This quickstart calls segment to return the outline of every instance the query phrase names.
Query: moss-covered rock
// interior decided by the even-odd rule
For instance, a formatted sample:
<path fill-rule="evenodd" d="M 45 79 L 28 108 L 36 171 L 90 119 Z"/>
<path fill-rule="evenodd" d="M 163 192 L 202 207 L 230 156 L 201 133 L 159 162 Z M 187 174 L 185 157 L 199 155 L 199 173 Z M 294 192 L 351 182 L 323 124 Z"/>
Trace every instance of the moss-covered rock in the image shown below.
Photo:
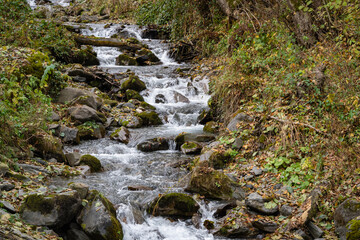
<path fill-rule="evenodd" d="M 133 114 L 126 114 L 128 115 L 123 115 L 116 118 L 116 122 L 117 121 L 119 126 L 124 126 L 128 128 L 139 128 L 143 126 L 143 121 L 140 117 L 132 115 Z"/>
<path fill-rule="evenodd" d="M 137 66 L 138 64 L 138 63 L 135 58 L 128 56 L 130 55 L 124 54 L 119 55 L 116 59 L 116 65 L 134 66 Z"/>
<path fill-rule="evenodd" d="M 199 143 L 191 141 L 187 142 L 186 142 L 182 145 L 181 146 L 181 151 L 185 154 L 199 154 L 201 152 L 202 148 L 202 147 Z"/>
<path fill-rule="evenodd" d="M 122 126 L 113 132 L 110 136 L 111 139 L 114 140 L 127 144 L 129 143 L 130 137 L 130 132 L 126 127 Z"/>
<path fill-rule="evenodd" d="M 229 162 L 233 159 L 232 158 L 227 152 L 221 151 L 210 150 L 201 154 L 200 157 L 199 161 L 202 162 L 207 162 L 209 167 L 211 167 L 215 169 L 222 169 L 227 165 L 225 164 Z"/>
<path fill-rule="evenodd" d="M 360 217 L 357 217 L 349 222 L 346 226 L 348 231 L 346 234 L 346 239 L 349 240 L 356 240 L 360 239 Z"/>
<path fill-rule="evenodd" d="M 137 147 L 140 151 L 147 152 L 151 152 L 161 150 L 168 150 L 169 148 L 169 146 L 168 139 L 159 137 L 160 138 L 149 139 L 145 141 L 138 144 Z"/>
<path fill-rule="evenodd" d="M 209 121 L 211 122 L 207 122 L 204 127 L 203 130 L 204 132 L 213 133 L 217 133 L 219 131 L 219 127 L 218 123 L 217 123 L 213 121 Z"/>
<path fill-rule="evenodd" d="M 176 218 L 190 218 L 199 210 L 199 206 L 194 199 L 190 196 L 186 194 L 180 193 L 172 193 L 164 195 L 157 198 L 153 201 L 148 209 L 148 213 L 157 216 L 166 216 Z"/>
<path fill-rule="evenodd" d="M 239 185 L 234 182 L 227 176 L 223 172 L 206 167 L 200 167 L 200 166 L 193 169 L 190 180 L 187 185 L 185 190 L 189 192 L 198 193 L 206 197 L 211 199 L 228 200 L 236 199 L 240 200 L 244 199 L 245 195 L 244 191 L 240 187 Z"/>
<path fill-rule="evenodd" d="M 349 236 L 355 236 L 357 235 L 356 228 L 360 226 L 357 224 L 359 220 L 355 220 L 360 216 L 360 202 L 355 199 L 348 199 L 341 203 L 335 211 L 334 215 L 335 229 L 341 240 L 349 239 L 346 237 Z M 354 220 L 353 222 L 351 221 Z"/>
<path fill-rule="evenodd" d="M 139 117 L 142 119 L 143 123 L 144 126 L 159 125 L 163 124 L 159 116 L 156 112 L 152 111 L 144 111 L 146 112 L 138 113 L 135 115 Z"/>
<path fill-rule="evenodd" d="M 54 158 L 59 162 L 65 162 L 65 156 L 63 152 L 63 146 L 61 140 L 50 135 L 42 133 L 40 133 L 32 136 L 29 140 L 30 144 L 32 144 L 35 149 L 35 154 L 36 154 L 43 158 L 47 159 Z"/>
<path fill-rule="evenodd" d="M 136 91 L 139 92 L 140 92 L 146 89 L 146 86 L 144 82 L 139 79 L 139 77 L 133 74 L 132 73 L 129 77 L 129 79 L 122 83 L 121 88 L 121 90 L 126 91 L 127 89 L 131 89 Z"/>
<path fill-rule="evenodd" d="M 146 102 L 145 103 L 144 101 L 140 103 L 140 107 L 144 108 L 146 110 L 150 110 L 155 111 L 156 109 L 157 108 L 151 105 Z"/>
<path fill-rule="evenodd" d="M 146 65 L 150 65 L 154 63 L 159 63 L 160 61 L 160 59 L 150 50 L 145 48 L 141 48 L 143 49 L 139 50 L 135 53 L 140 56 L 136 58 L 138 65 L 142 66 Z"/>
<path fill-rule="evenodd" d="M 131 89 L 127 89 L 125 93 L 126 98 L 128 101 L 132 99 L 135 99 L 140 101 L 144 101 L 144 98 L 139 94 L 140 93 L 136 91 Z"/>
<path fill-rule="evenodd" d="M 81 140 L 93 140 L 100 139 L 105 137 L 105 128 L 102 124 L 98 124 L 93 122 L 87 122 L 83 124 L 78 126 L 77 126 L 79 138 Z"/>
<path fill-rule="evenodd" d="M 87 154 L 88 155 L 83 155 L 80 159 L 80 165 L 88 165 L 90 168 L 92 173 L 93 172 L 98 172 L 102 170 L 102 166 L 100 160 L 99 160 L 95 157 L 91 155 Z"/>
<path fill-rule="evenodd" d="M 112 203 L 106 198 L 96 190 L 92 190 L 88 195 L 87 199 L 88 203 L 83 209 L 77 218 L 77 222 L 81 227 L 84 232 L 92 239 L 107 240 L 123 240 L 123 234 L 122 227 L 116 216 L 116 211 Z"/>
<path fill-rule="evenodd" d="M 81 199 L 76 191 L 71 191 L 57 194 L 33 194 L 26 197 L 20 209 L 20 213 L 22 218 L 28 223 L 33 225 L 42 226 L 48 226 L 54 228 L 60 228 L 65 225 L 69 223 L 76 215 L 80 209 L 81 205 Z"/>

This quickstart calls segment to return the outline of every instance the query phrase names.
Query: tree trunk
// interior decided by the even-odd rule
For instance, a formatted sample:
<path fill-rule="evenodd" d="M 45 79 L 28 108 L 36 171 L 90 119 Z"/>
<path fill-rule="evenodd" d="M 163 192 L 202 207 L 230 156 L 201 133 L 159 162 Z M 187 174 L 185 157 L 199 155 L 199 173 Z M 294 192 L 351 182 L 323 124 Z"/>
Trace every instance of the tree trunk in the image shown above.
<path fill-rule="evenodd" d="M 80 36 L 76 36 L 75 39 L 76 42 L 82 45 L 102 46 L 115 47 L 117 47 L 121 50 L 127 50 L 132 52 L 136 52 L 134 51 L 139 50 L 143 47 L 139 44 L 134 44 L 122 41 L 115 38 L 93 38 Z"/>

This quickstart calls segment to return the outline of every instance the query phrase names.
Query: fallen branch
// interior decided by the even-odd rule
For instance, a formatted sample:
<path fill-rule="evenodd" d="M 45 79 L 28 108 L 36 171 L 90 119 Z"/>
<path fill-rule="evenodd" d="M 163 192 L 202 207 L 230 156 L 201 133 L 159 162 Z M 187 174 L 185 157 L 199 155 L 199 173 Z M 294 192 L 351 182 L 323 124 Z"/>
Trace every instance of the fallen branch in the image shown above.
<path fill-rule="evenodd" d="M 117 47 L 121 50 L 126 50 L 134 52 L 141 49 L 143 47 L 139 44 L 134 44 L 122 41 L 115 38 L 95 38 L 79 36 L 76 36 L 75 39 L 76 42 L 82 45 L 102 46 L 113 47 Z"/>

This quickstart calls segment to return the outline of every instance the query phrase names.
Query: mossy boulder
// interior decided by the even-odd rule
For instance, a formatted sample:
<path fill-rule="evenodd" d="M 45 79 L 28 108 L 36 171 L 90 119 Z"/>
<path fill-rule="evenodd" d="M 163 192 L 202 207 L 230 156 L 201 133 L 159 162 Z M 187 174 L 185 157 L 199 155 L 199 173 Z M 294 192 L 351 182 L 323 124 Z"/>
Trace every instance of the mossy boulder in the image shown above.
<path fill-rule="evenodd" d="M 91 155 L 88 154 L 86 155 L 81 156 L 80 161 L 80 165 L 86 165 L 90 167 L 92 173 L 93 172 L 100 172 L 102 170 L 102 166 L 100 160 L 95 157 Z"/>
<path fill-rule="evenodd" d="M 85 105 L 78 105 L 80 106 L 75 106 L 68 109 L 68 111 L 72 120 L 76 122 L 74 123 L 83 123 L 91 121 L 99 122 L 103 123 L 106 122 L 106 119 L 104 119 L 101 113 L 90 107 Z"/>
<path fill-rule="evenodd" d="M 139 128 L 143 126 L 143 121 L 140 117 L 132 115 L 133 114 L 128 114 L 126 115 L 120 116 L 115 120 L 117 121 L 119 126 L 124 126 L 128 128 Z"/>
<path fill-rule="evenodd" d="M 59 162 L 65 162 L 65 156 L 63 152 L 63 146 L 61 140 L 48 134 L 41 133 L 33 135 L 29 140 L 29 143 L 33 145 L 35 154 L 43 158 L 47 159 L 54 158 Z"/>
<path fill-rule="evenodd" d="M 132 99 L 135 99 L 140 101 L 144 101 L 144 98 L 139 94 L 140 93 L 136 91 L 131 89 L 127 89 L 125 93 L 126 98 L 128 101 Z"/>
<path fill-rule="evenodd" d="M 359 224 L 359 220 L 355 220 L 360 216 L 360 202 L 354 199 L 348 199 L 341 203 L 335 211 L 334 215 L 335 229 L 341 240 L 346 239 L 348 240 L 347 235 L 356 236 L 359 231 L 355 229 L 359 227 L 358 222 Z M 357 239 L 359 238 L 355 238 L 353 239 Z"/>
<path fill-rule="evenodd" d="M 140 92 L 146 89 L 146 86 L 144 82 L 139 79 L 140 78 L 133 74 L 132 73 L 129 77 L 129 79 L 122 83 L 121 88 L 122 91 L 126 91 L 127 89 L 131 89 L 136 91 L 139 92 Z"/>
<path fill-rule="evenodd" d="M 159 137 L 160 138 L 149 139 L 137 145 L 137 149 L 144 152 L 151 152 L 161 150 L 168 150 L 169 148 L 169 146 L 168 139 Z"/>
<path fill-rule="evenodd" d="M 81 125 L 77 126 L 79 138 L 81 140 L 94 140 L 104 138 L 105 136 L 106 131 L 104 126 L 101 124 L 99 124 L 91 122 L 88 122 Z"/>
<path fill-rule="evenodd" d="M 194 168 L 191 174 L 191 177 L 189 181 L 185 190 L 189 192 L 196 193 L 203 195 L 208 198 L 212 199 L 223 200 L 232 200 L 236 199 L 239 200 L 243 200 L 245 196 L 245 192 L 242 190 L 238 184 L 234 182 L 227 176 L 223 172 L 207 167 L 199 167 Z"/>
<path fill-rule="evenodd" d="M 352 219 L 346 226 L 347 230 L 346 237 L 347 240 L 356 240 L 360 239 L 360 215 L 359 217 Z"/>
<path fill-rule="evenodd" d="M 69 191 L 64 193 L 54 194 L 33 194 L 26 197 L 20 209 L 20 213 L 23 220 L 30 224 L 40 226 L 46 226 L 54 228 L 60 228 L 65 225 L 71 222 L 72 218 L 73 220 L 81 207 L 81 199 L 76 191 Z"/>
<path fill-rule="evenodd" d="M 130 132 L 127 128 L 123 126 L 114 131 L 110 136 L 111 139 L 114 140 L 127 144 L 129 143 L 130 137 Z"/>
<path fill-rule="evenodd" d="M 191 141 L 187 142 L 186 142 L 182 145 L 181 146 L 181 151 L 185 154 L 199 154 L 201 152 L 202 148 L 202 147 L 199 143 Z"/>
<path fill-rule="evenodd" d="M 175 218 L 190 218 L 199 210 L 199 206 L 195 200 L 190 196 L 186 194 L 180 193 L 170 193 L 161 196 L 157 198 L 153 201 L 148 209 L 148 213 L 157 216 L 165 216 Z"/>
<path fill-rule="evenodd" d="M 209 121 L 211 122 L 207 122 L 204 127 L 203 130 L 204 132 L 213 133 L 217 133 L 219 131 L 219 127 L 218 123 L 217 123 L 213 121 Z"/>
<path fill-rule="evenodd" d="M 199 163 L 200 162 L 202 162 L 204 164 L 205 162 L 208 164 L 206 165 L 215 169 L 223 169 L 226 165 L 226 164 L 232 160 L 232 157 L 226 152 L 222 151 L 208 150 L 200 155 Z"/>
<path fill-rule="evenodd" d="M 139 55 L 136 59 L 138 65 L 143 66 L 150 65 L 154 63 L 160 63 L 160 59 L 150 50 L 145 48 L 141 48 L 143 49 L 136 51 L 137 55 Z"/>
<path fill-rule="evenodd" d="M 123 54 L 119 55 L 116 59 L 116 65 L 134 66 L 137 66 L 138 64 L 138 63 L 134 57 L 130 57 L 130 56 L 126 54 Z"/>
<path fill-rule="evenodd" d="M 145 111 L 141 113 L 137 113 L 136 116 L 140 117 L 142 120 L 144 126 L 159 125 L 163 124 L 159 116 L 156 112 L 152 111 Z"/>
<path fill-rule="evenodd" d="M 77 222 L 81 227 L 84 232 L 92 239 L 103 240 L 123 240 L 123 234 L 122 227 L 119 221 L 116 217 L 116 211 L 112 203 L 106 198 L 96 190 L 92 190 L 88 195 L 87 199 L 88 203 L 82 210 L 77 218 Z"/>
<path fill-rule="evenodd" d="M 156 107 L 155 107 L 144 101 L 143 100 L 140 104 L 140 107 L 144 108 L 146 110 L 152 110 L 152 111 L 156 110 Z"/>

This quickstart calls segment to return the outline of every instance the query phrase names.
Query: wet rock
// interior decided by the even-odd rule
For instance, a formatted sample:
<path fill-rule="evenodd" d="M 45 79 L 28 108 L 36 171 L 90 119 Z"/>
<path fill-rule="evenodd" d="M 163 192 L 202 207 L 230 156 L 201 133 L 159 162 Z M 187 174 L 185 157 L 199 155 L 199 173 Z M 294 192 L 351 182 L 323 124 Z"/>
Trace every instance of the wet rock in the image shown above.
<path fill-rule="evenodd" d="M 230 162 L 232 158 L 231 157 L 229 154 L 223 151 L 207 150 L 209 151 L 206 151 L 200 155 L 199 163 L 201 162 L 203 165 L 205 161 L 206 163 L 206 165 L 215 169 L 223 169 L 226 165 L 226 164 Z"/>
<path fill-rule="evenodd" d="M 79 195 L 81 199 L 85 199 L 89 191 L 89 186 L 85 184 L 76 182 L 69 184 L 69 188 L 75 190 Z"/>
<path fill-rule="evenodd" d="M 131 89 L 127 89 L 125 93 L 126 99 L 128 101 L 132 99 L 135 99 L 140 101 L 144 101 L 144 99 L 140 94 L 140 93 L 136 91 Z"/>
<path fill-rule="evenodd" d="M 145 221 L 143 214 L 143 213 L 140 209 L 140 208 L 136 206 L 132 206 L 131 209 L 134 219 L 135 223 L 138 224 L 143 224 Z"/>
<path fill-rule="evenodd" d="M 169 31 L 165 29 L 155 25 L 150 25 L 152 26 L 148 26 L 147 29 L 144 30 L 141 35 L 143 37 L 141 38 L 150 39 L 160 39 L 165 40 L 170 38 L 170 33 Z"/>
<path fill-rule="evenodd" d="M 76 145 L 80 143 L 80 141 L 79 130 L 76 128 L 71 128 L 64 126 L 60 126 L 55 132 L 56 136 L 60 138 L 64 144 L 72 144 Z"/>
<path fill-rule="evenodd" d="M 81 205 L 81 199 L 76 191 L 69 191 L 64 193 L 54 194 L 33 194 L 26 197 L 24 202 L 21 206 L 20 211 L 21 216 L 23 220 L 30 224 L 40 226 L 48 226 L 54 228 L 60 228 L 71 221 L 75 216 L 80 209 Z"/>
<path fill-rule="evenodd" d="M 131 89 L 136 91 L 139 92 L 140 92 L 146 89 L 146 86 L 144 82 L 139 79 L 140 78 L 134 75 L 130 75 L 128 80 L 124 81 L 121 86 L 121 90 L 126 91 L 127 89 Z"/>
<path fill-rule="evenodd" d="M 137 113 L 136 116 L 140 117 L 142 120 L 143 126 L 161 125 L 162 123 L 162 122 L 158 114 L 154 111 L 145 111 L 141 113 Z"/>
<path fill-rule="evenodd" d="M 174 99 L 174 100 L 177 104 L 178 102 L 185 103 L 190 103 L 190 100 L 186 97 L 180 93 L 179 93 L 175 91 L 173 91 Z"/>
<path fill-rule="evenodd" d="M 78 170 L 80 171 L 80 174 L 86 176 L 84 175 L 89 175 L 91 172 L 91 170 L 89 166 L 85 165 L 81 166 L 78 166 L 77 169 Z"/>
<path fill-rule="evenodd" d="M 164 138 L 155 138 L 153 139 L 149 139 L 137 145 L 137 149 L 144 152 L 150 152 L 162 150 L 168 150 L 169 148 L 169 146 L 168 139 Z"/>
<path fill-rule="evenodd" d="M 236 207 L 237 206 L 236 201 L 230 201 L 232 202 L 227 202 L 223 204 L 215 211 L 214 216 L 214 217 L 218 218 L 222 218 L 222 217 L 226 216 L 228 211 Z"/>
<path fill-rule="evenodd" d="M 306 226 L 308 230 L 314 239 L 315 238 L 320 238 L 324 235 L 324 231 L 321 229 L 311 221 L 310 221 L 306 223 Z M 360 235 L 360 230 L 359 233 Z"/>
<path fill-rule="evenodd" d="M 14 189 L 15 187 L 16 186 L 6 181 L 2 182 L 0 184 L 0 191 L 10 191 Z"/>
<path fill-rule="evenodd" d="M 98 172 L 102 170 L 101 162 L 95 157 L 91 155 L 82 155 L 80 159 L 80 165 L 86 165 L 90 167 L 91 172 Z"/>
<path fill-rule="evenodd" d="M 119 128 L 113 132 L 110 136 L 111 139 L 114 140 L 127 144 L 129 143 L 130 137 L 131 137 L 130 132 L 126 127 L 121 127 Z"/>
<path fill-rule="evenodd" d="M 246 206 L 253 210 L 265 215 L 275 215 L 278 213 L 279 209 L 279 208 L 277 205 L 272 207 L 267 208 L 266 203 L 270 201 L 266 199 L 265 199 L 258 194 L 256 193 L 252 193 L 245 199 Z"/>
<path fill-rule="evenodd" d="M 341 240 L 346 239 L 347 234 L 349 233 L 349 229 L 346 227 L 349 222 L 354 219 L 360 216 L 360 202 L 359 202 L 355 199 L 347 199 L 342 203 L 338 206 L 334 213 L 334 217 L 335 227 L 336 232 L 339 236 Z M 350 225 L 355 226 L 355 219 L 354 221 L 354 222 Z"/>
<path fill-rule="evenodd" d="M 186 194 L 180 193 L 168 193 L 170 194 L 163 195 L 159 198 L 154 199 L 147 211 L 150 214 L 157 216 L 166 216 L 174 218 L 190 218 L 199 210 L 199 206 L 194 199 L 190 196 Z"/>
<path fill-rule="evenodd" d="M 11 171 L 10 171 L 6 173 L 6 177 L 19 181 L 26 183 L 31 181 L 31 179 L 21 174 L 16 173 Z"/>
<path fill-rule="evenodd" d="M 105 137 L 105 128 L 102 124 L 98 123 L 88 122 L 81 125 L 77 126 L 77 128 L 79 131 L 79 136 L 80 140 L 93 140 L 100 139 Z"/>
<path fill-rule="evenodd" d="M 163 94 L 160 94 L 156 95 L 155 99 L 155 103 L 167 103 L 167 101 L 164 95 Z"/>
<path fill-rule="evenodd" d="M 70 166 L 78 166 L 80 164 L 80 160 L 81 156 L 78 152 L 74 152 L 72 153 L 66 153 L 65 155 L 67 162 L 69 165 Z"/>
<path fill-rule="evenodd" d="M 37 133 L 39 134 L 35 134 L 29 139 L 29 143 L 35 148 L 34 153 L 40 157 L 46 159 L 54 158 L 59 162 L 65 162 L 65 156 L 63 152 L 63 146 L 61 140 L 52 136 L 48 134 L 42 133 Z"/>
<path fill-rule="evenodd" d="M 137 59 L 126 54 L 120 54 L 116 59 L 116 63 L 115 63 L 116 65 L 129 66 L 137 66 L 138 64 L 137 60 L 135 60 Z"/>
<path fill-rule="evenodd" d="M 252 224 L 254 227 L 262 231 L 269 233 L 273 233 L 278 229 L 279 225 L 276 223 L 272 222 L 268 222 L 264 220 L 259 220 L 257 221 L 253 221 Z"/>
<path fill-rule="evenodd" d="M 198 119 L 198 123 L 201 124 L 206 124 L 208 122 L 213 121 L 213 118 L 211 113 L 210 112 L 210 111 L 203 110 L 201 114 L 199 115 Z"/>
<path fill-rule="evenodd" d="M 227 129 L 230 131 L 234 131 L 238 130 L 238 124 L 242 122 L 249 122 L 253 121 L 253 118 L 251 116 L 241 113 L 239 113 L 233 118 L 227 126 Z"/>
<path fill-rule="evenodd" d="M 9 171 L 9 167 L 8 166 L 6 163 L 0 162 L 0 174 L 1 178 L 2 176 L 6 176 L 4 175 Z"/>
<path fill-rule="evenodd" d="M 125 115 L 127 116 L 120 116 L 118 119 L 118 123 L 120 126 L 124 126 L 128 128 L 138 128 L 142 126 L 143 126 L 143 122 L 141 118 L 137 116 L 129 115 Z"/>
<path fill-rule="evenodd" d="M 150 191 L 155 190 L 153 189 L 155 188 L 146 186 L 138 185 L 132 185 L 134 186 L 129 186 L 127 187 L 129 191 Z"/>
<path fill-rule="evenodd" d="M 192 216 L 191 220 L 192 224 L 196 227 L 194 228 L 200 228 L 202 220 L 201 218 L 201 214 L 197 213 L 196 213 Z"/>
<path fill-rule="evenodd" d="M 0 208 L 2 208 L 6 210 L 10 213 L 15 213 L 17 212 L 13 205 L 10 202 L 2 200 L 0 202 Z"/>
<path fill-rule="evenodd" d="M 17 165 L 25 171 L 23 172 L 28 172 L 28 173 L 37 175 L 41 173 L 42 174 L 43 174 L 47 175 L 51 173 L 45 168 L 41 166 L 32 165 L 28 164 L 19 164 Z"/>
<path fill-rule="evenodd" d="M 214 223 L 214 222 L 209 220 L 205 220 L 203 224 L 206 229 L 211 230 L 215 228 Z"/>
<path fill-rule="evenodd" d="M 85 105 L 79 105 L 81 106 L 77 106 L 69 108 L 68 111 L 72 119 L 73 120 L 78 121 L 82 123 L 84 123 L 88 121 L 92 121 L 104 123 L 105 121 L 105 120 L 99 117 L 98 112 L 94 109 Z"/>
<path fill-rule="evenodd" d="M 182 145 L 181 146 L 181 151 L 185 154 L 190 155 L 194 154 L 195 155 L 200 153 L 202 149 L 202 147 L 199 143 L 195 142 L 188 141 L 190 142 L 186 142 Z"/>
<path fill-rule="evenodd" d="M 147 65 L 151 65 L 151 63 L 160 63 L 160 59 L 150 50 L 145 48 L 141 48 L 143 49 L 137 51 L 136 54 L 140 56 L 136 58 L 138 65 L 142 66 Z"/>
<path fill-rule="evenodd" d="M 240 187 L 237 183 L 233 182 L 230 178 L 223 173 L 214 169 L 205 167 L 197 167 L 192 171 L 190 179 L 185 190 L 186 191 L 194 193 L 198 193 L 206 197 L 211 199 L 224 200 L 235 200 L 233 199 L 242 200 L 245 198 L 245 193 Z"/>
<path fill-rule="evenodd" d="M 203 130 L 204 132 L 213 133 L 217 133 L 219 129 L 219 125 L 215 122 L 213 121 L 209 121 L 211 122 L 207 122 L 204 127 Z"/>
<path fill-rule="evenodd" d="M 96 190 L 92 190 L 87 198 L 88 203 L 82 210 L 77 218 L 77 222 L 81 227 L 84 232 L 92 239 L 104 240 L 123 239 L 123 234 L 122 227 L 120 223 L 116 217 L 116 211 L 112 203 Z"/>

